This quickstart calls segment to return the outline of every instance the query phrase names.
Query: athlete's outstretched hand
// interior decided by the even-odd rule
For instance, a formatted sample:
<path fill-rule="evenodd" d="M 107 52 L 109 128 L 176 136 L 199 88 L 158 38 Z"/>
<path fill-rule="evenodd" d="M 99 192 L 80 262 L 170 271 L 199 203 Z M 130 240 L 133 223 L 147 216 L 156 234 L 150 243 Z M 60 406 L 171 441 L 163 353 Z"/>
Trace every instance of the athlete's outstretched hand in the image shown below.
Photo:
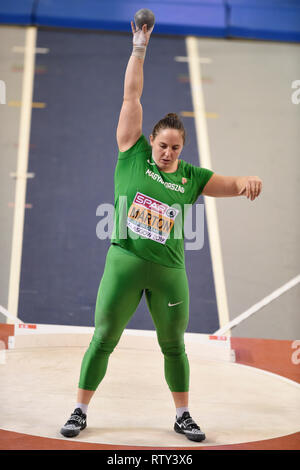
<path fill-rule="evenodd" d="M 243 195 L 245 196 L 252 201 L 257 197 L 258 197 L 262 190 L 262 181 L 259 177 L 255 176 L 250 176 L 239 179 L 239 195 Z"/>
<path fill-rule="evenodd" d="M 133 36 L 133 45 L 140 46 L 147 46 L 149 42 L 151 34 L 154 28 L 154 26 L 148 30 L 147 29 L 147 24 L 143 25 L 142 29 L 137 29 L 136 26 L 133 21 L 131 21 L 131 25 Z"/>

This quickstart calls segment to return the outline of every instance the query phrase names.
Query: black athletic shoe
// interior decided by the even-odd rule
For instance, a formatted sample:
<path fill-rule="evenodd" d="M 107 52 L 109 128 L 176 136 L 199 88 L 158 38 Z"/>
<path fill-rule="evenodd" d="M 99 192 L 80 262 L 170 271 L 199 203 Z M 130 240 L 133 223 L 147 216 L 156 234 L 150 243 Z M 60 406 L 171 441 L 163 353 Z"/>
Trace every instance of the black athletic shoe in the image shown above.
<path fill-rule="evenodd" d="M 86 414 L 84 414 L 80 408 L 76 408 L 72 414 L 71 414 L 70 418 L 61 429 L 60 432 L 63 436 L 68 437 L 73 437 L 77 436 L 80 432 L 81 430 L 85 429 L 87 425 L 86 418 Z"/>
<path fill-rule="evenodd" d="M 202 432 L 200 428 L 194 421 L 191 417 L 188 411 L 185 411 L 182 416 L 182 417 L 176 419 L 174 426 L 174 430 L 178 433 L 180 433 L 185 434 L 187 438 L 193 441 L 199 441 L 197 442 L 204 440 L 206 437 L 204 433 L 205 432 Z"/>

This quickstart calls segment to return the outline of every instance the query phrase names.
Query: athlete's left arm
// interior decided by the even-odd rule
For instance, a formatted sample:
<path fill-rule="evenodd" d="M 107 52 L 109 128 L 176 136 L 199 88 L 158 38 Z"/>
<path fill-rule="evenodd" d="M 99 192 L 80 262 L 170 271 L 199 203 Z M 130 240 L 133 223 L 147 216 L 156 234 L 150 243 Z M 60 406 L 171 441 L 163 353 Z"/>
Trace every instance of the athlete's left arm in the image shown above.
<path fill-rule="evenodd" d="M 258 197 L 262 190 L 262 181 L 259 177 L 255 176 L 244 176 L 240 177 L 225 176 L 219 175 L 214 173 L 209 180 L 202 191 L 202 195 L 214 197 L 231 197 L 244 195 L 245 196 L 252 201 L 257 197 Z"/>

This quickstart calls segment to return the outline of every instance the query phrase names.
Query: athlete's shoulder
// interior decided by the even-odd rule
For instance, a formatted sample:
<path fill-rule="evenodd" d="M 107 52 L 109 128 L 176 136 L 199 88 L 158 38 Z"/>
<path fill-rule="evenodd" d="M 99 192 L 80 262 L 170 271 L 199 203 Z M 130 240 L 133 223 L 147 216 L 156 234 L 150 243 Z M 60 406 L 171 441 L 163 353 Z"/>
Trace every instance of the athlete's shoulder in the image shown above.
<path fill-rule="evenodd" d="M 193 165 L 190 163 L 186 161 L 181 159 L 180 162 L 180 171 L 182 174 L 182 176 L 189 178 L 192 176 L 193 169 Z"/>
<path fill-rule="evenodd" d="M 137 141 L 128 149 L 126 151 L 122 152 L 119 150 L 118 154 L 118 158 L 121 159 L 125 159 L 129 158 L 138 154 L 142 154 L 144 155 L 149 154 L 147 153 L 151 151 L 151 146 L 143 133 L 141 135 Z"/>
<path fill-rule="evenodd" d="M 182 160 L 181 171 L 181 176 L 185 179 L 189 180 L 196 189 L 197 193 L 197 197 L 202 192 L 204 187 L 212 176 L 214 172 L 212 170 L 194 165 L 186 161 Z"/>
<path fill-rule="evenodd" d="M 194 176 L 192 175 L 198 176 L 205 173 L 213 173 L 213 171 L 206 168 L 201 167 L 190 163 L 185 161 L 186 160 L 181 160 L 181 170 L 183 171 L 190 176 Z"/>

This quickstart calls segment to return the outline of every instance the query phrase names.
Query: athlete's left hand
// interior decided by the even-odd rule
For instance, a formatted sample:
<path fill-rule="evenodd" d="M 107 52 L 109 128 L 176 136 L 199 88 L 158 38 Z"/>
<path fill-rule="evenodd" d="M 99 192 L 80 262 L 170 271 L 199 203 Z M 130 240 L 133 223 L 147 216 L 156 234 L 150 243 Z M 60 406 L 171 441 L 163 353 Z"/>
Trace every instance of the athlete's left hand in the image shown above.
<path fill-rule="evenodd" d="M 259 196 L 262 190 L 262 180 L 257 176 L 247 176 L 238 179 L 238 187 L 239 191 L 238 194 L 240 195 L 244 195 L 249 199 L 252 201 L 257 197 Z"/>
<path fill-rule="evenodd" d="M 154 28 L 154 26 L 153 26 L 148 30 L 146 24 L 142 26 L 142 29 L 137 28 L 133 21 L 131 21 L 131 27 L 133 35 L 133 45 L 142 46 L 147 46 L 150 40 L 150 37 L 152 32 Z"/>

